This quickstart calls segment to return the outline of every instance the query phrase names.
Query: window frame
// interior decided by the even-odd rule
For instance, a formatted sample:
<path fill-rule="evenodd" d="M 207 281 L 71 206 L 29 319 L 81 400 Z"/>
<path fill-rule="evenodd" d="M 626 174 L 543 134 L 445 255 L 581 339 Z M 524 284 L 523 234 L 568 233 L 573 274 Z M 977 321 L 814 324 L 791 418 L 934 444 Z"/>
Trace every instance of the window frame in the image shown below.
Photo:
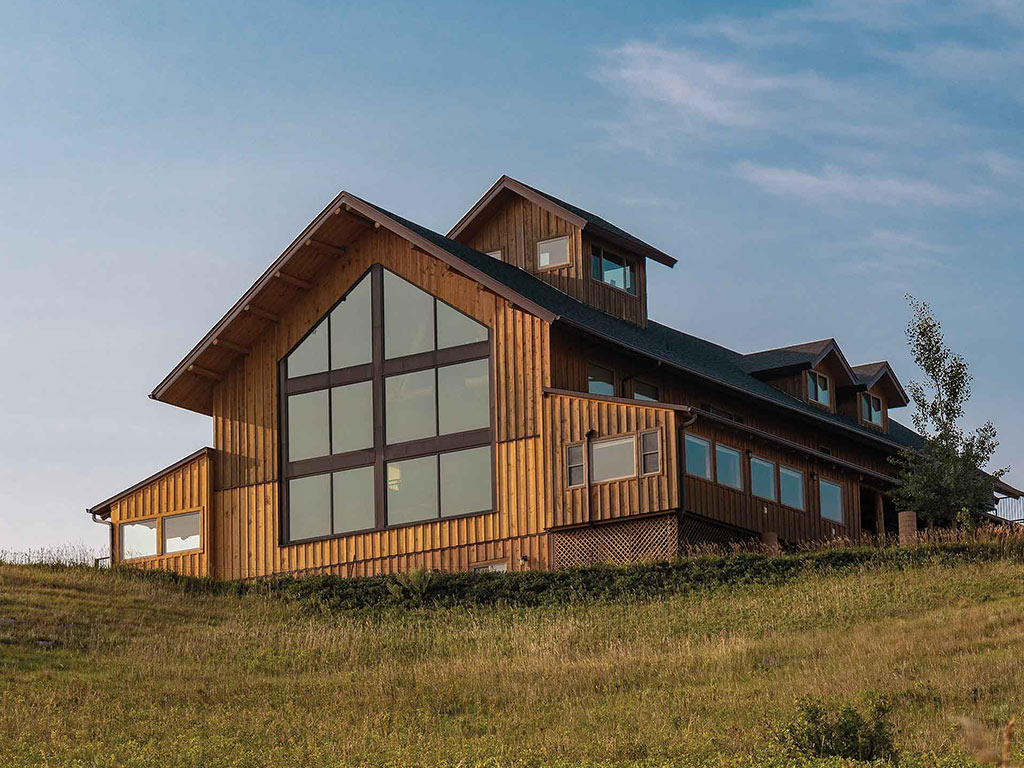
<path fill-rule="evenodd" d="M 834 525 L 846 526 L 846 509 L 844 496 L 845 490 L 843 483 L 834 479 L 819 475 L 817 479 L 819 493 L 817 501 L 818 503 L 818 517 L 829 524 Z M 836 520 L 823 514 L 821 500 L 821 490 L 822 484 L 830 485 L 839 489 L 840 511 L 840 520 Z"/>
<path fill-rule="evenodd" d="M 634 260 L 615 251 L 610 251 L 603 246 L 596 243 L 591 243 L 590 274 L 591 280 L 613 290 L 618 291 L 633 298 L 637 298 L 639 293 L 639 275 L 640 271 L 638 263 Z M 612 284 L 605 279 L 604 264 L 605 259 L 621 262 L 625 273 L 630 274 L 630 285 L 632 289 L 620 287 Z M 601 266 L 599 277 L 596 267 L 599 262 Z"/>
<path fill-rule="evenodd" d="M 567 235 L 566 235 L 536 241 L 534 257 L 537 271 L 542 272 L 564 269 L 571 266 L 573 262 L 573 256 L 571 250 L 571 238 Z M 555 264 L 550 264 L 541 266 L 540 261 L 541 246 L 560 241 L 565 241 L 566 245 L 566 261 Z"/>
<path fill-rule="evenodd" d="M 164 513 L 116 521 L 118 546 L 117 545 L 118 562 L 133 562 L 146 560 L 150 561 L 184 555 L 202 554 L 206 551 L 207 539 L 206 523 L 207 519 L 207 510 L 205 506 L 197 506 Z M 164 551 L 163 520 L 168 517 L 186 515 L 198 513 L 200 518 L 200 546 L 194 549 L 184 550 L 168 553 Z M 153 555 L 147 555 L 128 558 L 123 558 L 123 539 L 121 535 L 121 526 L 151 521 L 156 522 L 156 535 L 157 553 Z"/>
<path fill-rule="evenodd" d="M 587 369 L 587 384 L 586 393 L 592 395 L 603 397 L 615 397 L 618 390 L 618 386 L 619 378 L 617 372 L 614 368 L 610 367 L 588 360 L 586 365 Z M 609 395 L 592 392 L 590 389 L 591 378 L 590 373 L 592 367 L 606 372 L 611 375 L 611 383 L 612 393 Z"/>
<path fill-rule="evenodd" d="M 587 478 L 591 486 L 636 479 L 639 477 L 638 454 L 638 432 L 627 432 L 596 439 L 589 441 L 587 469 Z M 612 442 L 623 442 L 627 440 L 631 440 L 633 451 L 633 470 L 630 474 L 597 480 L 592 476 L 593 468 L 593 451 L 595 446 Z"/>
<path fill-rule="evenodd" d="M 565 467 L 565 487 L 569 490 L 583 488 L 587 485 L 588 472 L 587 449 L 585 442 L 573 442 L 565 445 L 564 455 Z M 582 481 L 577 484 L 572 484 L 570 480 L 570 470 L 574 467 L 579 467 L 583 470 Z M 582 460 L 578 465 L 570 462 L 569 453 L 572 448 L 579 448 Z"/>
<path fill-rule="evenodd" d="M 885 400 L 881 396 L 875 395 L 869 392 L 862 392 L 860 402 L 861 402 L 860 417 L 862 423 L 875 428 L 884 429 L 887 416 Z M 869 414 L 873 412 L 872 405 L 874 400 L 878 400 L 879 408 L 880 422 L 875 422 L 869 418 L 865 418 L 864 413 L 865 404 Z"/>
<path fill-rule="evenodd" d="M 827 374 L 812 369 L 805 372 L 804 385 L 806 392 L 806 397 L 809 403 L 816 406 L 832 410 L 835 402 L 835 396 L 832 378 Z M 829 403 L 823 403 L 819 400 L 811 396 L 809 376 L 817 377 L 815 384 L 816 391 L 820 392 L 821 388 L 820 379 L 824 379 L 827 383 L 826 388 L 829 394 Z"/>
<path fill-rule="evenodd" d="M 685 475 L 694 478 L 714 483 L 715 482 L 714 449 L 714 441 L 691 432 L 684 432 L 683 445 L 683 462 Z M 706 467 L 708 471 L 708 476 L 694 474 L 689 471 L 687 456 L 689 455 L 686 442 L 690 438 L 706 444 L 708 448 Z"/>
<path fill-rule="evenodd" d="M 633 388 L 632 399 L 641 402 L 660 402 L 661 392 L 660 387 L 642 379 L 635 379 L 633 383 Z M 638 397 L 636 389 L 638 385 L 651 388 L 655 394 L 655 398 L 650 398 L 646 396 L 640 396 Z"/>
<path fill-rule="evenodd" d="M 636 466 L 639 477 L 652 477 L 661 475 L 664 471 L 664 463 L 663 430 L 659 426 L 658 428 L 642 430 L 636 433 L 637 438 L 636 449 Z M 644 457 L 655 454 L 658 458 L 658 470 L 651 472 L 644 471 Z M 645 435 L 654 435 L 657 442 L 656 451 L 644 451 L 643 440 Z"/>
<path fill-rule="evenodd" d="M 742 492 L 745 490 L 743 451 L 726 444 L 714 440 L 714 479 L 715 483 L 731 490 Z M 738 476 L 739 485 L 735 486 L 722 482 L 719 477 L 718 466 L 718 451 L 720 448 L 735 453 L 738 460 L 737 464 L 739 477 Z"/>
<path fill-rule="evenodd" d="M 384 345 L 384 264 L 374 264 L 354 279 L 346 291 L 278 361 L 278 438 L 279 546 L 292 546 L 362 534 L 494 513 L 497 509 L 495 401 L 495 362 L 493 329 L 391 269 L 392 273 L 432 297 L 435 350 L 386 359 Z M 487 359 L 488 379 L 488 426 L 478 429 L 389 444 L 386 440 L 385 380 L 391 376 L 432 369 L 435 377 L 434 407 L 436 421 L 438 412 L 437 372 L 438 368 Z M 333 453 L 333 438 L 329 442 L 327 455 L 291 462 L 288 456 L 288 425 L 287 400 L 288 396 L 364 381 L 371 381 L 374 441 L 370 448 L 337 454 Z M 327 372 L 288 379 L 287 358 L 348 296 L 365 278 L 371 280 L 371 302 L 372 362 L 333 371 L 329 359 Z M 440 456 L 446 453 L 485 446 L 491 449 L 491 509 L 446 516 L 440 513 Z M 389 525 L 387 519 L 386 467 L 389 463 L 426 456 L 438 456 L 438 517 Z M 374 466 L 374 527 L 333 533 L 334 472 Z M 289 533 L 290 480 L 323 474 L 329 475 L 331 505 L 328 510 L 332 532 L 326 535 L 292 540 Z M 437 348 L 438 304 L 443 304 L 484 326 L 487 331 L 487 339 L 453 347 Z M 333 417 L 329 396 L 328 420 Z"/>
<path fill-rule="evenodd" d="M 748 453 L 748 461 L 750 476 L 750 495 L 755 498 L 773 503 L 779 503 L 778 463 L 753 453 Z M 772 466 L 772 479 L 773 497 L 765 497 L 755 492 L 753 466 L 755 461 Z"/>
<path fill-rule="evenodd" d="M 782 507 L 796 511 L 802 512 L 806 512 L 808 504 L 807 492 L 807 480 L 806 473 L 793 467 L 787 466 L 780 463 L 778 467 L 779 503 Z M 797 507 L 786 503 L 783 499 L 781 479 L 783 471 L 799 475 L 801 480 L 802 495 L 803 507 Z"/>

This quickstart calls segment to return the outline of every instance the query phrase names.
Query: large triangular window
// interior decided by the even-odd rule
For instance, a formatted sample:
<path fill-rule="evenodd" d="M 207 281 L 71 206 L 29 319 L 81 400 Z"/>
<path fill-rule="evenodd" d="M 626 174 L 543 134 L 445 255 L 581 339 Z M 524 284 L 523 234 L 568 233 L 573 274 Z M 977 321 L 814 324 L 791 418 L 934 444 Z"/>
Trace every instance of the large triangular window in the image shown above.
<path fill-rule="evenodd" d="M 379 265 L 368 271 L 333 309 L 282 359 L 282 539 L 289 543 L 494 510 L 489 328 Z"/>

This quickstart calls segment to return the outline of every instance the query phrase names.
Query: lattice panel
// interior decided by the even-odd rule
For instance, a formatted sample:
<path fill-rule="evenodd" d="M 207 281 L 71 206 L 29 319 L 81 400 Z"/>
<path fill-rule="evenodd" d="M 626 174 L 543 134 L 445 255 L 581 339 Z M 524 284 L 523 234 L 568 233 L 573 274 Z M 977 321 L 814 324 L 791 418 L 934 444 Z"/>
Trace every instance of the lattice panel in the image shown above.
<path fill-rule="evenodd" d="M 553 550 L 555 567 L 566 567 L 606 562 L 621 563 L 670 558 L 678 553 L 678 528 L 675 514 L 653 518 L 610 523 L 589 527 L 557 532 L 553 533 Z"/>
<path fill-rule="evenodd" d="M 680 541 L 687 545 L 699 545 L 703 544 L 726 545 L 756 538 L 756 534 L 743 532 L 705 520 L 685 515 L 680 525 L 679 532 Z"/>

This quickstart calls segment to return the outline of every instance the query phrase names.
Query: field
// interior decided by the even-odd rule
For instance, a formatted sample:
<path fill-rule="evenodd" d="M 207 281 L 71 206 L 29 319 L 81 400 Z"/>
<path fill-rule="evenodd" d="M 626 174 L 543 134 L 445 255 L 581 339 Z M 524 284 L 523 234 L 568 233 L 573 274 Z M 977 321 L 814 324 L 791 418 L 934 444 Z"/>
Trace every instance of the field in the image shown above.
<path fill-rule="evenodd" d="M 390 609 L 379 614 L 318 612 L 279 595 L 195 590 L 136 575 L 88 568 L 0 564 L 0 766 L 292 766 L 403 765 L 487 766 L 850 765 L 845 760 L 808 760 L 783 752 L 776 735 L 803 697 L 859 706 L 871 695 L 888 695 L 902 765 L 973 765 L 977 744 L 965 739 L 963 717 L 978 741 L 997 742 L 997 732 L 1024 708 L 1024 565 L 1012 559 L 950 565 L 948 559 L 901 569 L 870 565 L 799 576 L 778 584 L 745 584 L 699 589 L 658 600 L 586 601 L 562 606 Z"/>

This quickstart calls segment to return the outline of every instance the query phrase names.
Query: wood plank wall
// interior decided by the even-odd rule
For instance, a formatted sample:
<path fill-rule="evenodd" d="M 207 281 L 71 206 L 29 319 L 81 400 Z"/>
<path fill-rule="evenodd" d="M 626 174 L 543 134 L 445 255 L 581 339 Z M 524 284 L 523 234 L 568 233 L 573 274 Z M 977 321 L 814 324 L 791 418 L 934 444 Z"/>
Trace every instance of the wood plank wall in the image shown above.
<path fill-rule="evenodd" d="M 815 451 L 828 450 L 837 458 L 882 474 L 892 474 L 888 451 L 819 427 L 795 415 L 791 417 L 769 406 L 760 406 L 741 396 L 733 396 L 724 390 L 664 368 L 655 371 L 648 360 L 615 351 L 576 332 L 556 327 L 551 334 L 552 361 L 551 376 L 553 388 L 584 392 L 587 387 L 587 361 L 615 369 L 621 396 L 631 397 L 631 377 L 636 376 L 659 387 L 662 402 L 703 408 L 710 406 L 741 418 L 745 425 L 793 442 Z M 818 539 L 845 535 L 856 537 L 860 532 L 860 483 L 877 488 L 879 480 L 863 480 L 861 475 L 823 460 L 811 459 L 800 452 L 781 449 L 777 444 L 750 436 L 739 429 L 731 430 L 699 420 L 693 432 L 710 437 L 726 434 L 725 444 L 803 471 L 808 475 L 806 489 L 808 512 L 801 513 L 755 499 L 747 492 L 741 493 L 694 478 L 687 478 L 685 485 L 686 510 L 754 531 L 773 530 L 789 540 Z M 846 526 L 841 526 L 821 519 L 817 509 L 817 486 L 810 483 L 809 475 L 812 471 L 843 486 Z M 749 490 L 749 478 L 744 487 Z"/>
<path fill-rule="evenodd" d="M 119 524 L 150 519 L 161 519 L 174 514 L 197 511 L 201 512 L 201 550 L 126 561 L 130 566 L 146 569 L 166 569 L 190 576 L 210 576 L 210 545 L 212 531 L 211 496 L 212 460 L 208 453 L 197 457 L 192 461 L 162 476 L 112 504 L 110 508 L 110 520 L 114 527 L 112 560 L 115 564 L 119 562 L 121 546 Z M 162 534 L 162 523 L 158 522 L 158 543 Z"/>
<path fill-rule="evenodd" d="M 528 271 L 571 296 L 610 314 L 640 325 L 646 325 L 646 271 L 644 258 L 636 258 L 638 288 L 636 297 L 591 278 L 590 247 L 595 240 L 581 230 L 536 204 L 509 192 L 504 196 L 504 202 L 491 217 L 477 226 L 461 240 L 469 246 L 486 253 L 501 249 L 503 260 Z M 556 269 L 537 270 L 537 242 L 568 235 L 571 261 L 568 266 Z M 609 248 L 615 252 L 622 252 L 615 248 Z"/>
<path fill-rule="evenodd" d="M 679 509 L 678 443 L 676 437 L 676 413 L 671 410 L 648 405 L 618 403 L 604 400 L 549 393 L 545 395 L 545 436 L 550 463 L 548 478 L 552 512 L 552 524 L 554 528 Z M 588 494 L 587 487 L 567 489 L 565 446 L 584 442 L 586 433 L 593 429 L 595 433 L 594 440 L 652 429 L 660 430 L 662 449 L 661 473 L 654 475 L 594 484 Z"/>
<path fill-rule="evenodd" d="M 278 573 L 330 572 L 345 575 L 366 575 L 421 566 L 463 570 L 478 562 L 507 559 L 510 568 L 545 567 L 548 561 L 546 486 L 543 482 L 544 450 L 540 435 L 542 389 L 548 383 L 548 324 L 524 312 L 384 229 L 366 232 L 350 245 L 345 256 L 327 268 L 277 325 L 264 334 L 214 389 L 214 444 L 217 451 L 214 489 L 216 577 L 246 578 Z M 495 372 L 494 390 L 497 445 L 497 512 L 473 517 L 432 522 L 302 544 L 279 545 L 278 492 L 277 376 L 278 362 L 373 263 L 379 263 L 491 328 L 494 340 Z"/>

